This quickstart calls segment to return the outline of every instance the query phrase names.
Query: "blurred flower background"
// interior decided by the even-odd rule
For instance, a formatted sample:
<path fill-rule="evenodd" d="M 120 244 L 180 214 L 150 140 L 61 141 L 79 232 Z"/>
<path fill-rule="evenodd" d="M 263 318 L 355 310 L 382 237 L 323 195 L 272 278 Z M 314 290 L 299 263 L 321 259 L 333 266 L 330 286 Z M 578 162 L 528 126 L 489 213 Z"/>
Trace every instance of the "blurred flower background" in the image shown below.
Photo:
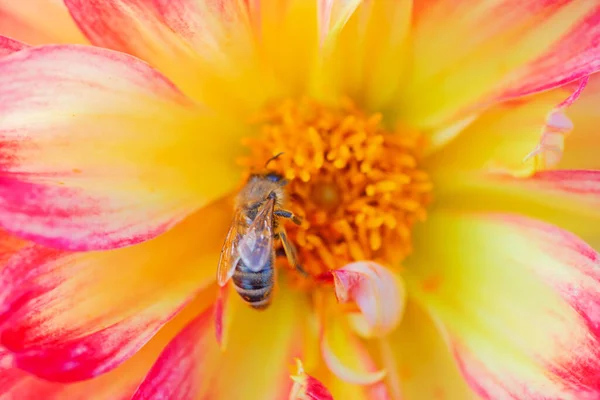
<path fill-rule="evenodd" d="M 590 0 L 403 0 L 0 0 L 0 319 L 0 399 L 469 399 L 600 399 L 600 274 L 598 257 L 600 222 L 599 122 L 600 82 L 594 74 L 600 67 L 600 5 Z M 300 226 L 286 226 L 307 276 L 298 273 L 280 259 L 273 303 L 266 311 L 253 311 L 228 286 L 220 290 L 215 279 L 220 250 L 234 213 L 232 200 L 248 175 L 282 152 L 268 167 L 288 179 L 289 208 L 304 219 Z"/>

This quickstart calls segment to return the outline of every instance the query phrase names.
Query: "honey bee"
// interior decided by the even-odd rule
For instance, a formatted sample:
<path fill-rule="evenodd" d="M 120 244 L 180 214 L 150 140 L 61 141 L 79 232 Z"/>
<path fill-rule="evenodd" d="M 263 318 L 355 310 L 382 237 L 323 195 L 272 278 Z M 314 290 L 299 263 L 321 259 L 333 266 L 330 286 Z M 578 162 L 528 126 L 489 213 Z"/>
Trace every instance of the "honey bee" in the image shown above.
<path fill-rule="evenodd" d="M 280 240 L 290 265 L 304 274 L 303 268 L 299 265 L 295 246 L 289 240 L 280 219 L 290 220 L 299 226 L 302 220 L 290 211 L 281 208 L 286 199 L 285 187 L 287 182 L 281 175 L 271 172 L 260 174 L 252 174 L 236 198 L 234 218 L 221 251 L 217 274 L 218 283 L 222 288 L 231 279 L 238 294 L 254 309 L 263 310 L 270 305 L 273 291 L 275 276 L 274 264 L 275 256 L 275 240 Z M 269 162 L 279 157 L 281 153 L 266 161 L 265 169 Z"/>

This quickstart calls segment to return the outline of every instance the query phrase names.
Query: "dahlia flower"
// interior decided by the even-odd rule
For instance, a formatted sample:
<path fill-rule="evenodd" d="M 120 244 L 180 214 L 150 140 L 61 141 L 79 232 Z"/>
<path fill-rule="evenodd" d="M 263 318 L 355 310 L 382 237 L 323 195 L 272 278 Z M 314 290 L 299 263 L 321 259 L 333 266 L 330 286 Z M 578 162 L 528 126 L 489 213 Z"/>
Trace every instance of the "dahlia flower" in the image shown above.
<path fill-rule="evenodd" d="M 594 74 L 600 67 L 600 4 L 587 0 L 404 0 L 209 0 L 0 0 L 0 177 L 0 397 L 22 399 L 471 399 L 600 399 L 600 160 L 598 156 L 600 81 Z M 275 240 L 277 278 L 270 307 L 261 312 L 250 307 L 229 283 L 217 285 L 218 258 L 235 211 L 234 199 L 250 175 L 267 171 L 287 179 L 285 208 L 302 219 L 299 226 L 280 219 L 297 251 L 300 269 L 292 269 Z"/>

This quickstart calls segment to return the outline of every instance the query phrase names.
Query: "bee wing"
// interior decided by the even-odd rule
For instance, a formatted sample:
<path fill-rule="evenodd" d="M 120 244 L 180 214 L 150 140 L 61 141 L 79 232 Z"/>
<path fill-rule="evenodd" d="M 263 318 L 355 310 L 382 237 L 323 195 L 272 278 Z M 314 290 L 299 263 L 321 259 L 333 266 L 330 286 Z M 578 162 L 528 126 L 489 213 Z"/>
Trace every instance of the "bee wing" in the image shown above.
<path fill-rule="evenodd" d="M 227 283 L 234 273 L 236 266 L 240 258 L 239 249 L 239 244 L 242 237 L 240 230 L 242 214 L 239 211 L 234 217 L 234 219 L 228 232 L 223 246 L 220 255 L 217 273 L 218 284 L 222 287 Z"/>
<path fill-rule="evenodd" d="M 239 248 L 240 256 L 245 266 L 253 272 L 259 272 L 268 263 L 272 255 L 273 249 L 273 221 L 274 199 L 268 199 L 259 211 L 256 217 L 241 240 Z"/>

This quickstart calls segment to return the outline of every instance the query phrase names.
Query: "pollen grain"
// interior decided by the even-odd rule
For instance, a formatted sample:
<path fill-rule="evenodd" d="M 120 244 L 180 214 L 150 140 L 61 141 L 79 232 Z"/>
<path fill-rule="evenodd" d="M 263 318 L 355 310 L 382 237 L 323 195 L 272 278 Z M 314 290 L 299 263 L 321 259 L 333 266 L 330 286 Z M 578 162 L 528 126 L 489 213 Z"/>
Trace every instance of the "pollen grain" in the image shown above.
<path fill-rule="evenodd" d="M 303 268 L 312 276 L 319 276 L 330 270 L 339 268 L 352 261 L 369 259 L 391 266 L 398 265 L 412 250 L 411 230 L 414 224 L 426 218 L 426 208 L 431 200 L 432 184 L 427 174 L 419 168 L 419 159 L 424 145 L 421 134 L 415 131 L 387 129 L 380 113 L 366 114 L 346 99 L 335 107 L 322 105 L 314 101 L 304 99 L 299 101 L 287 100 L 267 108 L 257 120 L 261 130 L 257 136 L 244 139 L 244 144 L 250 148 L 249 156 L 239 160 L 249 174 L 263 169 L 266 160 L 279 153 L 284 153 L 268 164 L 268 170 L 279 173 L 289 180 L 287 191 L 290 196 L 285 206 L 304 219 L 301 225 L 286 224 L 287 234 L 296 245 Z"/>

